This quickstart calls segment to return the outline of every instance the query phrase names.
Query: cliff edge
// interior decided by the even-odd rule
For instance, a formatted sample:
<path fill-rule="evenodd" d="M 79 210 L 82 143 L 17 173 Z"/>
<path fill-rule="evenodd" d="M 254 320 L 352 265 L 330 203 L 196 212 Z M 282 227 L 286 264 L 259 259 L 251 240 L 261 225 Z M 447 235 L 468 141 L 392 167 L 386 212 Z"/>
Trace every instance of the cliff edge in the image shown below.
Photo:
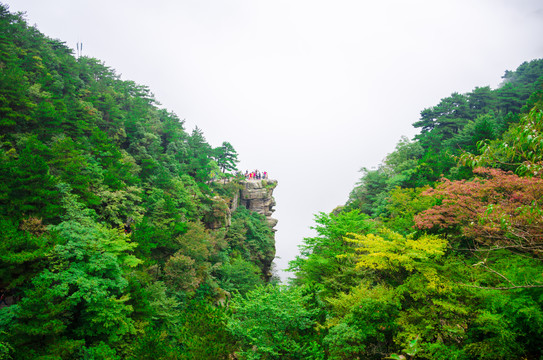
<path fill-rule="evenodd" d="M 231 218 L 234 211 L 240 206 L 265 216 L 267 221 L 267 224 L 273 232 L 277 232 L 274 228 L 279 221 L 271 217 L 276 203 L 272 193 L 278 184 L 277 180 L 266 179 L 256 180 L 242 179 L 244 180 L 236 180 L 225 182 L 225 186 L 235 184 L 235 190 L 231 192 L 230 197 L 226 197 L 216 196 L 212 198 L 213 202 L 211 211 L 204 217 L 204 221 L 207 227 L 214 230 L 224 227 L 228 228 L 231 224 Z"/>
<path fill-rule="evenodd" d="M 243 187 L 240 192 L 240 205 L 250 210 L 266 216 L 269 227 L 275 232 L 274 228 L 279 221 L 276 219 L 272 218 L 272 213 L 276 210 L 272 208 L 276 205 L 273 195 L 273 191 L 277 185 L 277 180 L 264 179 L 262 180 L 246 180 L 241 183 Z"/>

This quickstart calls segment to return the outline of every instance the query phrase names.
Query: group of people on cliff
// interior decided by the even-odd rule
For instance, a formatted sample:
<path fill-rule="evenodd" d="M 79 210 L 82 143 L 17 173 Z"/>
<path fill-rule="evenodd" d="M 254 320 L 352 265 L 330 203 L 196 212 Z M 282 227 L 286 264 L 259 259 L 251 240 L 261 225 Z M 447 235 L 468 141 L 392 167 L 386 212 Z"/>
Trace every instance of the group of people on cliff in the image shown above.
<path fill-rule="evenodd" d="M 255 170 L 251 172 L 250 173 L 247 169 L 245 173 L 245 178 L 249 180 L 253 180 L 268 179 L 268 173 L 265 171 L 261 173 L 259 170 Z"/>

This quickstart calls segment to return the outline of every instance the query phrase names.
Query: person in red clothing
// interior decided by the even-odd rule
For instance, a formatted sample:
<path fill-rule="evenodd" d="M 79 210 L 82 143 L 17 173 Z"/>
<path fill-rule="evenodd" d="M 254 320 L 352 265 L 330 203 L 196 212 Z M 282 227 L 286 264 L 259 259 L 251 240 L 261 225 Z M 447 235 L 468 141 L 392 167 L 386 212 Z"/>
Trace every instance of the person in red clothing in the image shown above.
<path fill-rule="evenodd" d="M 0 291 L 0 306 L 2 303 L 7 306 L 8 305 L 6 301 L 6 290 L 5 288 L 1 288 Z"/>

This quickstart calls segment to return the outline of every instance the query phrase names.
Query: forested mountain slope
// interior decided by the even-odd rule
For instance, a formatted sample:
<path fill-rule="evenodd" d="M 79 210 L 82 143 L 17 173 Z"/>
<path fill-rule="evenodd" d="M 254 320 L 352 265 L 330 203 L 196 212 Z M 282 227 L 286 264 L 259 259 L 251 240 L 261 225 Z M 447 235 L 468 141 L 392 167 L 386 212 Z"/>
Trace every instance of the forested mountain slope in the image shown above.
<path fill-rule="evenodd" d="M 0 312 L 0 358 L 29 359 L 113 359 L 122 358 L 221 359 L 232 353 L 235 342 L 226 328 L 226 308 L 220 305 L 235 293 L 244 293 L 255 286 L 269 281 L 271 263 L 275 255 L 274 237 L 265 217 L 240 207 L 230 215 L 244 180 L 218 181 L 236 171 L 237 153 L 227 141 L 215 149 L 209 145 L 198 127 L 188 134 L 176 115 L 161 108 L 148 88 L 123 79 L 97 59 L 73 56 L 73 51 L 60 41 L 48 38 L 25 22 L 23 15 L 10 13 L 6 5 L 0 5 L 0 285 L 5 290 Z"/>
<path fill-rule="evenodd" d="M 412 140 L 403 138 L 377 169 L 362 169 L 362 176 L 345 206 L 339 207 L 331 214 L 319 214 L 316 218 L 317 237 L 305 239 L 301 254 L 290 266 L 297 273 L 292 286 L 306 293 L 305 307 L 314 312 L 314 332 L 312 338 L 328 359 L 424 359 L 539 359 L 543 354 L 543 239 L 543 59 L 522 63 L 516 71 L 506 71 L 500 88 L 481 87 L 466 94 L 454 93 L 435 106 L 422 111 L 420 119 L 413 124 L 422 131 Z"/>
<path fill-rule="evenodd" d="M 424 109 L 414 126 L 422 130 L 412 141 L 404 137 L 376 170 L 362 169 L 362 176 L 346 204 L 329 214 L 321 213 L 315 216 L 316 236 L 304 239 L 300 254 L 289 266 L 295 277 L 288 288 L 270 286 L 256 289 L 233 299 L 229 327 L 239 341 L 238 358 L 246 359 L 541 359 L 543 346 L 543 224 L 543 59 L 522 63 L 516 71 L 506 71 L 499 89 L 477 88 L 467 94 L 454 93 L 429 109 Z"/>
<path fill-rule="evenodd" d="M 239 205 L 234 212 L 244 180 L 235 178 L 236 151 L 227 142 L 213 149 L 198 128 L 188 134 L 177 116 L 159 107 L 148 88 L 122 79 L 97 59 L 73 56 L 71 49 L 26 24 L 22 15 L 11 13 L 0 4 L 0 285 L 5 288 L 0 305 L 0 359 L 502 359 L 540 359 L 543 355 L 543 225 L 543 59 L 523 63 L 514 71 L 506 71 L 500 88 L 479 87 L 466 94 L 454 93 L 412 120 L 420 132 L 413 140 L 403 138 L 377 169 L 362 169 L 362 176 L 345 205 L 328 214 L 315 215 L 316 236 L 305 239 L 299 256 L 290 264 L 296 278 L 286 287 L 270 281 L 269 265 L 274 256 L 273 233 L 266 218 Z M 260 182 L 258 190 L 271 191 L 275 183 Z"/>

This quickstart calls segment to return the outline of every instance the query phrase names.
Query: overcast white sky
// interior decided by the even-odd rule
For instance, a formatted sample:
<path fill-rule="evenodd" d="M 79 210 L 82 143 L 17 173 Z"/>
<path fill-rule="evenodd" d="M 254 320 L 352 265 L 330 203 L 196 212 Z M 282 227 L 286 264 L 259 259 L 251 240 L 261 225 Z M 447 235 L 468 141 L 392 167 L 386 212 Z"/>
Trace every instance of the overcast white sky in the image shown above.
<path fill-rule="evenodd" d="M 523 62 L 543 57 L 543 1 L 539 0 L 328 0 L 227 0 L 152 0 L 0 0 L 10 5 L 10 11 L 25 11 L 29 22 L 50 37 L 62 40 L 74 49 L 77 42 L 84 42 L 84 55 L 98 58 L 121 74 L 123 79 L 149 86 L 160 103 L 186 121 L 188 132 L 198 125 L 214 147 L 228 140 L 238 151 L 242 170 L 259 168 L 280 182 L 275 194 L 276 202 L 278 267 L 283 268 L 294 257 L 303 238 L 312 234 L 313 214 L 322 211 L 327 212 L 344 203 L 360 175 L 358 169 L 375 167 L 393 148 L 402 135 L 411 137 L 417 132 L 410 125 L 418 120 L 420 111 L 454 92 L 466 93 L 477 86 L 497 86 L 505 70 L 513 70 Z"/>

